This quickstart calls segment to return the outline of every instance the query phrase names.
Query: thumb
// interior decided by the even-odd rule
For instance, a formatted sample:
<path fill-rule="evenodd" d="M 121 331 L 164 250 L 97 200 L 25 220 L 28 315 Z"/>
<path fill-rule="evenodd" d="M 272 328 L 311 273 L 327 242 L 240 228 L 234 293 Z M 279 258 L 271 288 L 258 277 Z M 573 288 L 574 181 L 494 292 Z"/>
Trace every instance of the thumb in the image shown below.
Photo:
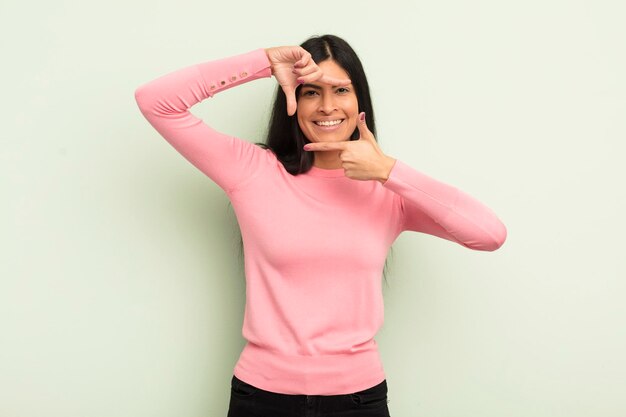
<path fill-rule="evenodd" d="M 365 112 L 361 112 L 359 115 L 359 119 L 357 124 L 360 134 L 360 139 L 364 139 L 371 140 L 371 133 L 368 128 L 366 122 Z"/>
<path fill-rule="evenodd" d="M 283 90 L 286 96 L 287 112 L 289 116 L 293 116 L 295 113 L 297 109 L 297 102 L 295 96 L 295 89 L 291 86 L 283 86 Z"/>

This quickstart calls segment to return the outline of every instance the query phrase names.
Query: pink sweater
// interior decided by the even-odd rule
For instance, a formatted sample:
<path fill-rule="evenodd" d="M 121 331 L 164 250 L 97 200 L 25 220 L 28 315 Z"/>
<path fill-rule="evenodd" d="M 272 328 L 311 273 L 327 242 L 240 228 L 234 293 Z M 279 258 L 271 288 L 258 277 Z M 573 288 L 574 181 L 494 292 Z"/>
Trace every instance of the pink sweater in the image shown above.
<path fill-rule="evenodd" d="M 224 190 L 231 202 L 239 223 L 244 244 L 246 287 L 246 302 L 242 333 L 247 342 L 234 369 L 234 374 L 243 381 L 268 391 L 287 394 L 328 395 L 345 394 L 372 387 L 386 378 L 374 337 L 383 323 L 382 271 L 389 248 L 400 233 L 406 230 L 431 234 L 475 250 L 494 251 L 506 240 L 506 228 L 491 210 L 472 197 L 456 188 L 436 180 L 397 159 L 386 182 L 353 180 L 345 176 L 343 169 L 323 169 L 314 167 L 307 173 L 293 176 L 288 173 L 272 152 L 247 141 L 215 130 L 188 111 L 193 105 L 226 89 L 263 77 L 271 77 L 271 67 L 263 48 L 243 54 L 190 66 L 167 74 L 141 86 L 134 92 L 137 104 L 149 123 L 183 156 Z"/>

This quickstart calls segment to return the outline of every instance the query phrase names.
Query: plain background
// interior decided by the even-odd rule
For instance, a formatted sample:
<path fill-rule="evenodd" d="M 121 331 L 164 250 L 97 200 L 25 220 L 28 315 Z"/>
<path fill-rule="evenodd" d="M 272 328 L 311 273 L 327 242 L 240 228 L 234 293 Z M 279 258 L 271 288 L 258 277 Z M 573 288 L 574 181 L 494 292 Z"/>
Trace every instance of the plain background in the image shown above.
<path fill-rule="evenodd" d="M 226 416 L 232 370 L 244 343 L 241 332 L 245 291 L 237 222 L 224 192 L 179 155 L 143 118 L 133 98 L 136 87 L 175 69 L 264 47 L 299 44 L 312 35 L 333 33 L 349 41 L 362 59 L 372 91 L 382 151 L 440 180 L 455 185 L 490 206 L 508 227 L 508 241 L 496 252 L 477 252 L 432 236 L 405 231 L 393 245 L 385 288 L 386 323 L 377 337 L 388 379 L 391 416 L 398 417 L 614 417 L 626 415 L 625 224 L 626 55 L 624 51 L 626 11 L 623 1 L 590 0 L 353 2 L 69 1 L 31 2 L 4 0 L 0 4 L 1 83 L 0 214 L 0 415 L 4 417 L 179 417 Z M 219 130 L 253 141 L 263 141 L 276 79 L 267 77 L 229 90 L 192 108 L 194 113 Z"/>

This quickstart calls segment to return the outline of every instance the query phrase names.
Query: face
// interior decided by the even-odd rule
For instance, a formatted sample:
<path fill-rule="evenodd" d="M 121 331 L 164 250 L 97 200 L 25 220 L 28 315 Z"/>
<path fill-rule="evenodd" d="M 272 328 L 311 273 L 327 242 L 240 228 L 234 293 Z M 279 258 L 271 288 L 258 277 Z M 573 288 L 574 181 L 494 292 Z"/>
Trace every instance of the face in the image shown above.
<path fill-rule="evenodd" d="M 348 141 L 357 126 L 357 119 L 359 114 L 357 97 L 353 85 L 341 86 L 334 86 L 316 81 L 311 83 L 304 84 L 301 88 L 297 100 L 297 117 L 299 125 L 304 134 L 310 142 L 329 142 Z M 345 70 L 332 60 L 326 60 L 318 64 L 324 74 L 340 79 L 349 78 Z M 321 121 L 330 122 L 330 126 L 321 126 L 316 123 Z M 342 121 L 335 126 L 336 121 Z"/>

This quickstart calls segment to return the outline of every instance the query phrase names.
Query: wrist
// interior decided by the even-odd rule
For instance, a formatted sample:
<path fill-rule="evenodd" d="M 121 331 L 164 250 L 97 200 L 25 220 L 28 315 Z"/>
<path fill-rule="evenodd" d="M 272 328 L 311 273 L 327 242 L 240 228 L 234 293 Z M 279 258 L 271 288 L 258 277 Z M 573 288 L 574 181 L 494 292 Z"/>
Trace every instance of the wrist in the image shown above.
<path fill-rule="evenodd" d="M 383 184 L 388 180 L 390 173 L 394 166 L 396 162 L 396 159 L 388 156 L 384 156 L 383 161 L 381 164 L 381 167 L 379 176 L 378 181 L 382 184 Z"/>
<path fill-rule="evenodd" d="M 263 48 L 265 52 L 267 58 L 270 63 L 271 76 L 272 75 L 274 75 L 274 71 L 271 59 L 270 58 L 270 50 L 273 48 Z"/>

